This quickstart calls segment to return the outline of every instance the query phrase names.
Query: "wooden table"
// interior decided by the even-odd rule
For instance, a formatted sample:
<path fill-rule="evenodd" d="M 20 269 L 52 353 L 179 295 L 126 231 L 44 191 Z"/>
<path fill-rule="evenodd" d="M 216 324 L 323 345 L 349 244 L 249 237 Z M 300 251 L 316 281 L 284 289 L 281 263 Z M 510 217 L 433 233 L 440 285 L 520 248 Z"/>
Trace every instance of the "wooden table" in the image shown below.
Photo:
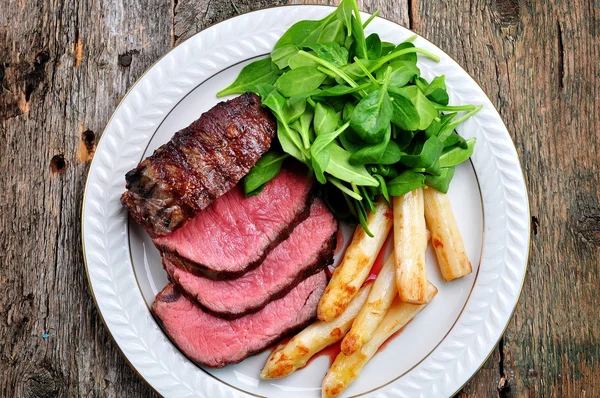
<path fill-rule="evenodd" d="M 92 396 L 141 397 L 154 395 L 125 363 L 101 322 L 88 289 L 80 241 L 80 214 L 84 183 L 95 145 L 116 105 L 135 80 L 165 52 L 203 28 L 240 13 L 288 2 L 284 0 L 176 0 L 150 4 L 136 0 L 120 1 L 0 0 L 0 361 L 0 397 Z M 522 160 L 531 201 L 532 243 L 528 272 L 520 301 L 505 335 L 483 367 L 461 392 L 460 396 L 600 397 L 600 286 L 600 132 L 600 4 L 597 0 L 561 2 L 512 0 L 466 1 L 366 0 L 358 3 L 364 11 L 382 10 L 381 15 L 414 30 L 446 51 L 475 78 L 501 113 Z"/>

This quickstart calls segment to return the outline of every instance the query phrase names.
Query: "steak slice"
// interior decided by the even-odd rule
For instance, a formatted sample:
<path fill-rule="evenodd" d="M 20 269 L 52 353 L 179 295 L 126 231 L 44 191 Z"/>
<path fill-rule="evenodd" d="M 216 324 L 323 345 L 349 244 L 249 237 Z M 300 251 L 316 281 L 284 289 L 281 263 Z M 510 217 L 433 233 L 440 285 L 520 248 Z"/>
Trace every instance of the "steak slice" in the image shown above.
<path fill-rule="evenodd" d="M 229 319 L 237 318 L 259 310 L 271 301 L 280 298 L 296 286 L 298 282 L 333 263 L 333 257 L 336 241 L 337 222 L 325 204 L 317 198 L 311 206 L 309 217 L 297 226 L 286 240 L 279 244 L 265 259 L 260 266 L 236 279 L 221 281 L 217 281 L 201 277 L 173 265 L 168 259 L 164 259 L 163 263 L 171 281 L 175 283 L 191 298 L 201 305 L 206 312 Z"/>
<path fill-rule="evenodd" d="M 294 227 L 308 216 L 312 196 L 312 179 L 308 177 L 304 171 L 284 168 L 275 178 L 266 184 L 262 192 L 255 196 L 245 197 L 240 186 L 228 192 L 178 230 L 167 236 L 155 238 L 154 243 L 164 253 L 164 257 L 176 266 L 213 279 L 224 279 L 237 277 L 258 266 L 272 249 L 289 236 Z"/>
<path fill-rule="evenodd" d="M 260 98 L 253 93 L 246 93 L 234 99 L 217 104 L 189 126 L 177 132 L 170 141 L 157 149 L 154 154 L 144 160 L 135 168 L 126 174 L 126 191 L 120 199 L 132 216 L 153 237 L 166 235 L 181 227 L 190 219 L 216 199 L 235 186 L 269 147 L 276 131 L 276 124 L 270 112 L 262 108 Z"/>
<path fill-rule="evenodd" d="M 260 311 L 234 320 L 227 320 L 210 315 L 197 306 L 177 289 L 174 284 L 169 284 L 158 294 L 152 307 L 153 311 L 161 322 L 166 333 L 187 357 L 196 362 L 211 367 L 222 367 L 228 364 L 239 362 L 250 355 L 264 349 L 284 336 L 311 322 L 316 316 L 317 305 L 326 287 L 327 278 L 324 270 L 304 280 L 284 297 L 270 303 Z"/>

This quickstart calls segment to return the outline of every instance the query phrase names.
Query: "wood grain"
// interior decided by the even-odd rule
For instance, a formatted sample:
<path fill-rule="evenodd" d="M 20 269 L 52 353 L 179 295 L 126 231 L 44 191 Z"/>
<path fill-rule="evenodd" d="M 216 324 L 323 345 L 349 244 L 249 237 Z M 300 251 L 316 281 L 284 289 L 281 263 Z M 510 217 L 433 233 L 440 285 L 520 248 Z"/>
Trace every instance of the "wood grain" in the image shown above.
<path fill-rule="evenodd" d="M 100 134 L 120 99 L 143 71 L 173 46 L 207 26 L 242 12 L 288 3 L 284 0 L 175 0 L 171 3 L 51 0 L 32 4 L 23 0 L 0 0 L 0 303 L 0 397 L 32 397 L 65 396 L 144 397 L 154 394 L 129 368 L 103 326 L 88 290 L 80 244 L 80 210 L 86 173 Z M 598 81 L 600 77 L 600 5 L 597 1 L 541 2 L 518 0 L 479 0 L 434 2 L 419 0 L 359 1 L 361 9 L 371 12 L 381 8 L 381 15 L 415 30 L 455 58 L 478 82 L 501 113 L 521 158 L 530 195 L 533 232 L 529 268 L 522 296 L 504 338 L 475 377 L 459 392 L 460 397 L 565 396 L 600 397 L 600 383 L 595 376 L 600 369 L 600 296 L 598 289 L 600 254 L 600 109 Z M 305 1 L 323 4 L 338 2 Z"/>

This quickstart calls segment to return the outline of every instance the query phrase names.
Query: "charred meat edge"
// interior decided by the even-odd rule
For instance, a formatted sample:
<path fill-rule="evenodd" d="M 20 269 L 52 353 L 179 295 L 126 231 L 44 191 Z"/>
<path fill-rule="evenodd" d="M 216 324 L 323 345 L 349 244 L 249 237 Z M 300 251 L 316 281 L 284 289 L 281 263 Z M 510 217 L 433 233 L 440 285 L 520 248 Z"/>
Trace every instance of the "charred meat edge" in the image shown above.
<path fill-rule="evenodd" d="M 129 213 L 147 232 L 152 237 L 168 235 L 183 226 L 200 211 L 236 185 L 240 179 L 246 175 L 256 162 L 269 148 L 276 131 L 275 119 L 269 111 L 261 107 L 260 98 L 255 94 L 248 92 L 230 100 L 220 102 L 204 113 L 188 126 L 180 130 L 165 144 L 160 147 L 150 156 L 144 159 L 133 169 L 126 173 L 126 190 L 121 197 L 122 204 L 128 209 Z M 177 159 L 177 165 L 182 172 L 186 172 L 188 177 L 194 173 L 181 151 L 183 143 L 189 138 L 211 125 L 210 120 L 224 116 L 231 122 L 230 127 L 235 124 L 236 118 L 230 115 L 242 107 L 248 108 L 243 115 L 238 115 L 238 119 L 245 119 L 251 128 L 256 147 L 246 149 L 245 166 L 236 171 L 228 170 L 227 164 L 217 167 L 224 180 L 222 185 L 208 185 L 199 180 L 205 193 L 204 203 L 198 204 L 185 203 L 180 194 L 171 189 L 164 191 L 170 195 L 161 199 L 171 202 L 167 207 L 151 210 L 153 205 L 149 203 L 154 197 L 157 186 L 156 181 L 145 174 L 149 167 L 162 174 L 169 163 L 163 159 Z M 238 137 L 228 137 L 228 130 L 223 134 L 222 139 L 233 143 Z M 210 152 L 216 149 L 209 147 L 204 157 L 211 158 Z M 206 150 L 205 143 L 197 149 Z M 236 162 L 236 159 L 228 159 L 229 163 Z"/>

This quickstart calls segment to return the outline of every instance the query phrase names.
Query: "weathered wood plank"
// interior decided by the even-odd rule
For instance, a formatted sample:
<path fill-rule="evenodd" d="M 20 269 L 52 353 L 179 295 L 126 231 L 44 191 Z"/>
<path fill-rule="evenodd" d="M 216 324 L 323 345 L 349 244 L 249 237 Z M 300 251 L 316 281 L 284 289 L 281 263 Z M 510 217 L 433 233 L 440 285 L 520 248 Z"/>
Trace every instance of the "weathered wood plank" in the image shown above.
<path fill-rule="evenodd" d="M 172 9 L 169 4 L 151 5 L 137 1 L 64 2 L 60 1 L 30 2 L 8 0 L 0 4 L 0 185 L 0 205 L 3 216 L 0 221 L 0 364 L 0 396 L 13 397 L 86 396 L 145 396 L 150 392 L 125 363 L 101 322 L 90 295 L 83 265 L 80 238 L 80 210 L 86 174 L 96 140 L 121 97 L 140 74 L 170 47 Z"/>
<path fill-rule="evenodd" d="M 597 292 L 598 268 L 600 261 L 600 176 L 598 172 L 600 140 L 598 133 L 600 110 L 597 81 L 600 71 L 597 60 L 600 49 L 597 26 L 600 15 L 600 3 L 587 1 L 578 1 L 560 4 L 511 0 L 498 0 L 490 2 L 470 1 L 449 1 L 443 6 L 430 2 L 415 2 L 413 28 L 454 57 L 479 83 L 500 112 L 520 154 L 530 195 L 533 232 L 529 268 L 522 296 L 503 341 L 498 378 L 500 396 L 600 396 L 600 382 L 592 375 L 597 374 L 600 355 L 600 318 L 597 314 L 600 298 Z M 480 372 L 464 390 L 468 395 L 491 396 L 494 392 L 485 372 Z M 488 388 L 478 389 L 481 380 Z"/>

